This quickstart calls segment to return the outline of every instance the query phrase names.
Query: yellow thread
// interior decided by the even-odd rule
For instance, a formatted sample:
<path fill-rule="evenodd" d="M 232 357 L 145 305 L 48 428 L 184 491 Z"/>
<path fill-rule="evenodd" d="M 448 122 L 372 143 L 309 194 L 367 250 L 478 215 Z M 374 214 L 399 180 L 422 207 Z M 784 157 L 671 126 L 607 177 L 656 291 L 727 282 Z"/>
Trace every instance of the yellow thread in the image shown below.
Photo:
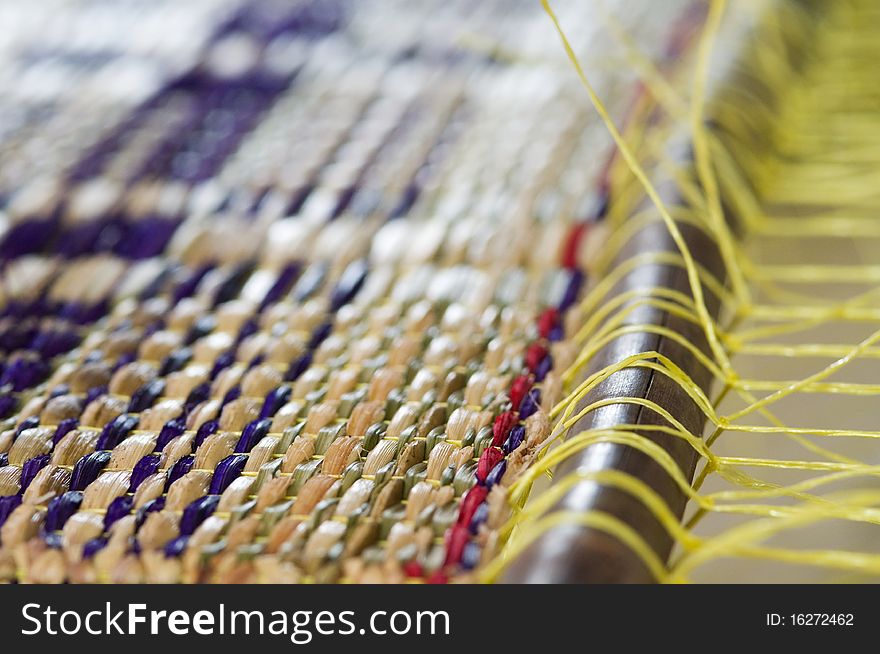
<path fill-rule="evenodd" d="M 737 210 L 746 239 L 774 238 L 785 249 L 788 238 L 879 239 L 876 221 L 880 122 L 869 95 L 873 57 L 880 54 L 872 29 L 880 15 L 867 2 L 836 3 L 820 22 L 798 3 L 785 2 L 758 18 L 751 57 L 761 81 L 724 90 L 723 101 L 704 102 L 709 57 L 726 7 L 724 0 L 709 0 L 709 12 L 699 43 L 689 115 L 698 185 L 664 155 L 662 139 L 670 133 L 671 123 L 661 123 L 652 133 L 643 122 L 656 111 L 643 101 L 636 113 L 641 122 L 624 139 L 595 92 L 547 0 L 541 0 L 570 61 L 623 156 L 612 172 L 613 202 L 608 216 L 615 228 L 599 261 L 600 278 L 577 308 L 584 318 L 572 340 L 581 348 L 563 375 L 567 394 L 551 411 L 555 427 L 534 461 L 508 488 L 513 513 L 502 531 L 508 543 L 484 570 L 487 579 L 496 578 L 511 560 L 541 534 L 556 527 L 579 525 L 605 531 L 630 547 L 660 581 L 687 582 L 699 568 L 725 556 L 880 575 L 880 554 L 832 549 L 794 550 L 767 543 L 768 539 L 830 519 L 880 525 L 880 492 L 868 488 L 829 493 L 825 487 L 865 480 L 875 485 L 880 468 L 817 444 L 877 440 L 880 430 L 785 424 L 770 408 L 793 395 L 832 394 L 870 402 L 880 391 L 880 384 L 838 378 L 856 361 L 880 359 L 880 329 L 854 343 L 790 342 L 791 338 L 834 323 L 860 324 L 879 321 L 880 268 L 869 261 L 850 260 L 846 265 L 801 262 L 769 265 L 747 255 L 723 218 L 721 199 Z M 577 452 L 601 443 L 614 443 L 639 450 L 663 468 L 695 508 L 682 526 L 654 489 L 618 470 L 573 471 L 525 504 L 535 480 Z M 572 486 L 587 482 L 617 488 L 643 503 L 681 548 L 667 568 L 630 527 L 605 514 L 553 512 L 552 507 Z M 596 386 L 616 372 L 644 367 L 682 387 L 709 422 L 706 441 L 691 433 L 666 409 L 645 398 L 614 398 L 578 406 Z M 589 369 L 599 352 L 617 337 L 649 332 L 686 350 L 717 379 L 721 389 L 711 401 L 675 363 L 655 350 L 632 355 L 598 370 Z M 611 32 L 627 48 L 628 60 L 672 120 L 682 120 L 683 99 L 610 17 Z M 786 359 L 834 359 L 807 376 L 777 381 L 738 375 L 730 355 Z M 664 425 L 626 425 L 568 435 L 593 411 L 614 404 L 632 404 L 663 418 Z M 737 435 L 790 439 L 816 458 L 719 455 L 713 451 L 723 433 L 728 450 L 736 452 Z M 681 267 L 687 274 L 691 295 L 660 287 L 635 288 L 615 295 L 615 286 L 639 266 L 662 265 Z M 730 290 L 693 260 L 679 227 L 686 224 L 707 233 L 720 249 Z M 632 236 L 658 218 L 666 227 L 680 252 L 648 252 L 617 261 Z M 709 356 L 663 325 L 649 325 L 635 318 L 646 307 L 700 326 L 709 342 Z M 827 57 L 793 76 L 790 43 L 813 38 L 814 29 L 821 29 L 821 42 L 830 50 L 854 56 L 847 61 Z M 692 485 L 664 449 L 651 440 L 654 432 L 684 439 L 700 459 L 699 473 Z M 645 170 L 651 164 L 673 181 L 689 206 L 665 206 Z M 711 514 L 752 518 L 706 539 L 693 530 Z M 857 286 L 854 295 L 829 301 L 797 288 L 816 283 Z M 787 93 L 779 115 L 763 101 L 760 88 Z M 713 320 L 705 304 L 704 289 L 721 301 L 720 319 Z M 732 487 L 704 494 L 699 491 L 711 477 Z M 807 477 L 784 485 L 764 472 L 794 474 Z M 763 139 L 778 148 L 757 151 L 753 134 L 764 129 Z M 721 129 L 710 133 L 703 120 L 708 114 Z M 643 194 L 651 200 L 653 211 L 638 208 Z M 740 407 L 719 412 L 720 404 L 739 401 Z M 794 214 L 785 205 L 805 208 Z"/>

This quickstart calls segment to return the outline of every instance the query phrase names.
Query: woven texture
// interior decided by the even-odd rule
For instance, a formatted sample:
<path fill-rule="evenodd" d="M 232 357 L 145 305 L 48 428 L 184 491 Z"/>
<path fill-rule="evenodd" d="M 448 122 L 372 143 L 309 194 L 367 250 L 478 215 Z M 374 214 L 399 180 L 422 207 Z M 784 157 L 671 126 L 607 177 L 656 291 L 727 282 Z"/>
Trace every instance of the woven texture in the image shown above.
<path fill-rule="evenodd" d="M 184 10 L 171 1 L 116 10 L 110 4 L 68 8 L 51 31 L 19 14 L 25 37 L 49 34 L 43 47 L 4 50 L 10 68 L 30 74 L 46 95 L 36 104 L 25 93 L 7 103 L 21 125 L 4 138 L 4 209 L 0 400 L 0 576 L 6 580 L 46 582 L 463 581 L 498 552 L 498 528 L 509 515 L 505 489 L 526 469 L 551 431 L 549 412 L 563 394 L 559 373 L 575 360 L 568 337 L 581 317 L 572 309 L 588 283 L 590 263 L 602 240 L 609 149 L 601 126 L 590 118 L 538 5 L 523 3 L 320 2 L 199 2 Z M 64 38 L 64 24 L 101 39 L 113 55 L 83 55 Z M 632 78 L 608 84 L 613 101 L 622 112 L 636 89 Z M 128 40 L 99 30 L 102 7 L 123 28 L 141 37 Z M 59 138 L 51 156 L 28 156 L 55 133 Z M 116 95 L 88 94 L 113 76 Z M 643 37 L 659 51 L 666 36 L 647 31 Z M 571 15 L 591 27 L 591 19 L 571 3 Z M 600 51 L 607 37 L 596 34 L 589 48 Z"/>

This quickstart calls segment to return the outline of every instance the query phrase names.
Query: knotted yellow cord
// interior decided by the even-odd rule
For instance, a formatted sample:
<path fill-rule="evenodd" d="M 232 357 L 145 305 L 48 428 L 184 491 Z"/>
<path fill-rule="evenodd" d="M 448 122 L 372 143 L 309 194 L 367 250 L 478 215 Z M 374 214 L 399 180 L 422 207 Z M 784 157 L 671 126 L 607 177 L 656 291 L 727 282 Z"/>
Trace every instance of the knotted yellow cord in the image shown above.
<path fill-rule="evenodd" d="M 798 1 L 738 3 L 711 0 L 692 64 L 692 85 L 683 91 L 657 68 L 612 16 L 603 18 L 665 118 L 654 130 L 665 138 L 676 124 L 687 123 L 694 152 L 693 174 L 674 168 L 644 122 L 651 111 L 640 111 L 641 122 L 622 135 L 591 84 L 548 0 L 541 2 L 595 110 L 619 149 L 620 160 L 612 175 L 611 235 L 599 259 L 600 275 L 578 308 L 583 319 L 572 338 L 579 352 L 563 378 L 567 395 L 552 411 L 553 432 L 533 464 L 507 486 L 511 517 L 497 529 L 504 547 L 481 570 L 482 579 L 495 580 L 509 562 L 545 531 L 564 525 L 586 526 L 609 533 L 635 552 L 659 582 L 687 582 L 719 559 L 740 558 L 741 579 L 748 580 L 749 560 L 843 572 L 860 577 L 880 577 L 880 551 L 860 551 L 848 540 L 828 548 L 782 538 L 821 523 L 832 536 L 841 525 L 880 526 L 880 458 L 875 455 L 880 425 L 847 429 L 827 415 L 832 427 L 786 424 L 775 410 L 796 396 L 845 400 L 849 419 L 862 417 L 857 402 L 877 403 L 880 383 L 848 380 L 847 375 L 880 358 L 880 266 L 868 258 L 880 243 L 880 117 L 875 79 L 880 53 L 880 7 L 870 0 L 829 3 L 820 16 Z M 683 524 L 655 490 L 620 470 L 574 471 L 529 499 L 532 485 L 568 457 L 599 442 L 631 446 L 658 462 L 690 502 L 691 512 Z M 585 481 L 615 488 L 643 502 L 678 545 L 671 562 L 665 563 L 625 522 L 603 512 L 554 512 L 551 507 L 574 486 Z M 706 434 L 692 434 L 668 410 L 645 398 L 615 398 L 576 408 L 590 390 L 613 373 L 638 366 L 666 376 L 685 391 L 707 419 Z M 707 103 L 713 45 L 735 11 L 755 12 L 747 80 Z M 594 356 L 618 336 L 650 332 L 683 346 L 716 382 L 709 396 L 684 371 L 658 352 L 647 351 L 590 372 Z M 569 433 L 585 415 L 608 404 L 634 404 L 665 419 L 662 426 L 628 425 Z M 691 294 L 657 286 L 612 294 L 617 283 L 638 267 L 659 264 L 681 267 L 687 274 Z M 644 253 L 613 263 L 634 232 L 659 219 L 677 245 L 677 252 Z M 707 354 L 664 325 L 632 324 L 637 308 L 650 306 L 701 327 L 710 348 Z M 719 281 L 695 261 L 679 228 L 696 225 L 717 243 L 727 278 Z M 660 432 L 686 441 L 702 462 L 692 483 L 667 452 L 644 434 Z M 777 447 L 786 440 L 803 449 L 803 457 L 739 456 L 748 436 Z M 765 379 L 742 373 L 740 358 L 771 362 L 789 372 L 783 379 Z M 652 181 L 660 175 L 674 183 L 687 206 L 666 206 Z M 854 251 L 845 264 L 814 261 L 837 247 Z M 811 332 L 831 326 L 843 342 L 811 341 Z M 734 207 L 743 232 L 734 234 L 721 206 Z M 705 292 L 718 298 L 722 307 L 718 321 L 706 307 Z M 781 258 L 760 256 L 760 244 L 773 244 Z M 700 531 L 709 516 L 716 526 L 706 534 Z M 645 195 L 654 207 L 636 210 Z M 768 88 L 776 96 L 772 105 L 763 100 Z M 820 297 L 812 286 L 834 287 Z M 722 129 L 707 129 L 707 117 Z"/>

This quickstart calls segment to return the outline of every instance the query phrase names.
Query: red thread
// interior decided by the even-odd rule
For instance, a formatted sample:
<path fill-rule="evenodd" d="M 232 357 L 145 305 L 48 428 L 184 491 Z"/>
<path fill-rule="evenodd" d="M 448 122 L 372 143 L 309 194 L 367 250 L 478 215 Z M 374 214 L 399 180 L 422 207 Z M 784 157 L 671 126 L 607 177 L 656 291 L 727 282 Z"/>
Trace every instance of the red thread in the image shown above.
<path fill-rule="evenodd" d="M 539 317 L 537 322 L 539 334 L 542 338 L 548 338 L 551 331 L 559 322 L 559 312 L 557 308 L 553 307 L 545 310 Z"/>
<path fill-rule="evenodd" d="M 403 565 L 403 570 L 404 574 L 408 577 L 415 578 L 420 578 L 424 576 L 424 571 L 421 565 L 414 559 L 409 561 Z"/>
<path fill-rule="evenodd" d="M 531 343 L 526 350 L 525 362 L 530 371 L 535 372 L 540 364 L 548 354 L 548 351 L 546 347 L 539 343 Z"/>
<path fill-rule="evenodd" d="M 457 525 L 448 530 L 446 540 L 447 552 L 445 565 L 457 564 L 460 560 L 462 556 L 464 548 L 470 537 L 467 527 Z"/>
<path fill-rule="evenodd" d="M 458 521 L 456 528 L 460 527 L 466 529 L 478 507 L 486 498 L 488 494 L 488 488 L 478 485 L 472 487 L 467 493 L 462 502 Z"/>
<path fill-rule="evenodd" d="M 492 444 L 497 447 L 502 444 L 511 430 L 518 420 L 517 415 L 511 411 L 506 411 L 498 416 L 495 421 L 493 427 L 493 439 Z"/>
<path fill-rule="evenodd" d="M 575 224 L 571 229 L 564 244 L 561 260 L 561 265 L 566 268 L 572 269 L 577 267 L 578 251 L 589 226 L 589 223 L 582 223 Z"/>
<path fill-rule="evenodd" d="M 488 447 L 483 452 L 479 459 L 476 473 L 477 479 L 481 482 L 485 482 L 488 475 L 495 466 L 504 459 L 504 454 L 502 450 L 496 447 Z"/>
<path fill-rule="evenodd" d="M 531 376 L 525 375 L 521 375 L 514 379 L 510 387 L 509 396 L 512 406 L 515 409 L 519 407 L 522 401 L 531 388 L 532 384 L 532 380 Z"/>

